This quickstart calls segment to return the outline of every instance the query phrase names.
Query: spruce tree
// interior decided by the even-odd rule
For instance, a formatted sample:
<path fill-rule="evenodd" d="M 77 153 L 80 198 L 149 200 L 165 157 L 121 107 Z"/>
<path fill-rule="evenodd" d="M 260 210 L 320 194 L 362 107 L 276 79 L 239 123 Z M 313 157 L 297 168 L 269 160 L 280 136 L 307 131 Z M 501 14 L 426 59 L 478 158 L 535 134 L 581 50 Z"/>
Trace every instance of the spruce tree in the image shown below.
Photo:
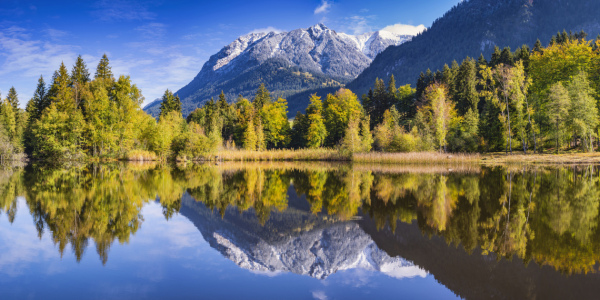
<path fill-rule="evenodd" d="M 77 58 L 75 65 L 73 67 L 71 74 L 73 83 L 77 83 L 81 85 L 85 84 L 90 81 L 90 75 L 86 65 L 81 55 L 80 54 Z"/>
<path fill-rule="evenodd" d="M 9 91 L 7 95 L 7 99 L 10 104 L 15 112 L 18 111 L 19 107 L 19 102 L 18 95 L 14 86 L 10 88 Z"/>
<path fill-rule="evenodd" d="M 491 57 L 490 64 L 491 67 L 493 68 L 497 66 L 497 65 L 501 63 L 501 52 L 498 46 L 494 46 L 494 51 Z"/>
<path fill-rule="evenodd" d="M 479 94 L 477 90 L 477 69 L 475 60 L 468 57 L 461 64 L 457 73 L 453 92 L 448 95 L 453 98 L 461 115 L 464 115 L 470 108 L 474 111 L 478 113 Z"/>
<path fill-rule="evenodd" d="M 540 40 L 538 38 L 534 45 L 533 50 L 535 52 L 540 52 L 542 51 L 542 47 L 543 47 Z"/>
<path fill-rule="evenodd" d="M 510 66 L 514 65 L 514 63 L 510 47 L 505 47 L 502 51 L 500 57 L 500 63 L 501 63 L 505 65 L 510 65 Z"/>
<path fill-rule="evenodd" d="M 43 110 L 49 105 L 47 98 L 48 98 L 46 87 L 44 80 L 42 75 L 38 80 L 38 84 L 34 93 L 33 97 L 30 101 L 31 105 L 28 103 L 27 107 L 30 120 L 36 120 L 40 118 Z"/>
<path fill-rule="evenodd" d="M 389 97 L 395 97 L 397 90 L 396 82 L 393 74 L 392 74 L 388 83 L 388 93 Z"/>
<path fill-rule="evenodd" d="M 74 107 L 73 102 L 71 85 L 72 83 L 71 78 L 65 65 L 61 63 L 59 70 L 54 73 L 51 86 L 48 93 L 48 97 L 49 103 L 46 104 L 49 106 L 54 103 L 58 106 L 57 108 L 61 111 L 68 111 Z M 45 109 L 48 106 L 44 106 Z"/>
<path fill-rule="evenodd" d="M 173 94 L 168 88 L 163 95 L 161 104 L 160 109 L 159 117 L 161 117 L 166 116 L 169 112 L 174 111 L 179 112 L 177 113 L 181 114 L 181 101 L 179 97 L 174 95 Z"/>
<path fill-rule="evenodd" d="M 97 79 L 107 79 L 114 80 L 113 73 L 112 75 L 111 67 L 109 64 L 109 60 L 106 54 L 104 54 L 97 67 L 95 77 Z"/>
<path fill-rule="evenodd" d="M 257 91 L 254 99 L 253 102 L 254 107 L 258 110 L 260 110 L 266 104 L 271 102 L 271 97 L 269 92 L 263 82 L 259 87 Z"/>

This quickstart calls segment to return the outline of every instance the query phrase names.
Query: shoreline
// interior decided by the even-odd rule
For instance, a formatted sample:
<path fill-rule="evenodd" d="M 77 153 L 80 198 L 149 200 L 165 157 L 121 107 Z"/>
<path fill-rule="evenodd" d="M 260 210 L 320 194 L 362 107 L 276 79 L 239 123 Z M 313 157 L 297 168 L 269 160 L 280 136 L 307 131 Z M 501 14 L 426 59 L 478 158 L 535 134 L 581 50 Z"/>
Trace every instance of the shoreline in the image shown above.
<path fill-rule="evenodd" d="M 212 162 L 315 162 L 396 165 L 497 165 L 503 164 L 508 165 L 524 165 L 547 164 L 569 165 L 584 164 L 600 164 L 600 152 L 587 153 L 541 154 L 528 154 L 516 153 L 512 154 L 498 153 L 455 153 L 421 152 L 395 153 L 380 152 L 354 153 L 351 158 L 341 154 L 335 149 L 320 148 L 318 149 L 286 149 L 255 151 L 237 150 L 222 150 L 206 156 L 192 159 L 166 159 L 153 156 L 117 159 L 113 158 L 92 158 L 74 161 L 64 161 L 59 163 L 97 163 L 126 162 L 134 163 L 157 162 L 191 163 Z M 18 163 L 22 164 L 37 163 L 46 163 L 39 160 L 19 160 L 3 159 L 4 163 Z"/>

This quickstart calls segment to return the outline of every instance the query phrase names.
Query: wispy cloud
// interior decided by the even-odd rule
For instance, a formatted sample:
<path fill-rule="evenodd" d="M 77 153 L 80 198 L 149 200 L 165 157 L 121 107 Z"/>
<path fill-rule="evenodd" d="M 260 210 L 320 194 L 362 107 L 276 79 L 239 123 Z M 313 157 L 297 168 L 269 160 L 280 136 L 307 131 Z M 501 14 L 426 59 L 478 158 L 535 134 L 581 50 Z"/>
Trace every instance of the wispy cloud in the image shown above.
<path fill-rule="evenodd" d="M 324 291 L 318 290 L 320 291 L 313 291 L 312 294 L 313 298 L 319 300 L 327 300 L 328 298 Z"/>
<path fill-rule="evenodd" d="M 153 40 L 163 38 L 166 33 L 166 25 L 162 23 L 158 23 L 154 22 L 156 23 L 151 23 L 137 27 L 135 30 L 139 32 L 144 39 L 148 39 Z"/>
<path fill-rule="evenodd" d="M 347 22 L 346 28 L 347 26 L 347 28 L 352 34 L 357 35 L 373 31 L 372 27 L 369 21 L 375 16 L 362 16 L 357 15 L 346 18 Z"/>
<path fill-rule="evenodd" d="M 68 36 L 69 34 L 68 32 L 52 28 L 46 28 L 48 29 L 44 29 L 43 31 L 47 37 L 54 41 L 57 41 L 63 39 L 63 38 Z"/>
<path fill-rule="evenodd" d="M 314 14 L 324 14 L 328 12 L 331 6 L 331 2 L 327 0 L 322 0 L 321 4 L 314 10 Z"/>
<path fill-rule="evenodd" d="M 147 7 L 141 2 L 130 0 L 100 0 L 95 4 L 96 10 L 91 13 L 101 21 L 122 21 L 145 20 L 151 20 L 155 18 L 156 14 L 149 11 Z"/>
<path fill-rule="evenodd" d="M 427 28 L 423 25 L 420 25 L 416 26 L 404 24 L 396 24 L 385 27 L 381 30 L 386 31 L 394 33 L 400 35 L 416 35 L 424 31 Z"/>
<path fill-rule="evenodd" d="M 51 74 L 53 70 L 57 69 L 61 62 L 71 63 L 76 56 L 77 47 L 69 45 L 63 45 L 47 41 L 35 40 L 30 39 L 30 36 L 24 28 L 13 27 L 0 31 L 0 75 L 4 75 L 18 72 L 20 76 L 36 77 L 42 74 Z"/>

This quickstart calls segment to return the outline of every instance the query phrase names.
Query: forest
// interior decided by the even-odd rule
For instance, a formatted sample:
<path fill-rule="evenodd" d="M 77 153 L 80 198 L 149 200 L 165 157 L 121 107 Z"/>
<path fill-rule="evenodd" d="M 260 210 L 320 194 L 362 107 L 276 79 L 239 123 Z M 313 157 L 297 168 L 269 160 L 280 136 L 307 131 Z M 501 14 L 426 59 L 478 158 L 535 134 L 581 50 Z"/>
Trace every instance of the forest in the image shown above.
<path fill-rule="evenodd" d="M 387 83 L 378 78 L 370 91 L 360 98 L 350 90 L 342 88 L 324 98 L 312 95 L 304 113 L 298 112 L 293 120 L 287 120 L 288 104 L 285 99 L 272 97 L 265 85 L 261 85 L 252 100 L 240 96 L 233 102 L 222 92 L 218 100 L 212 99 L 184 118 L 179 97 L 168 90 L 163 95 L 158 120 L 144 112 L 141 106 L 144 100 L 140 89 L 126 76 L 114 77 L 106 54 L 100 61 L 93 77 L 80 55 L 70 73 L 63 63 L 53 75 L 49 86 L 41 76 L 33 97 L 28 101 L 25 109 L 20 109 L 17 91 L 12 87 L 0 105 L 0 151 L 4 159 L 22 159 L 24 152 L 30 159 L 53 161 L 86 160 L 196 160 L 209 157 L 224 149 L 254 151 L 277 149 L 336 149 L 344 158 L 356 153 L 373 151 L 392 152 L 436 151 L 443 152 L 503 152 L 546 153 L 573 150 L 592 152 L 599 144 L 600 66 L 599 39 L 588 41 L 583 31 L 578 33 L 559 32 L 545 48 L 538 39 L 533 49 L 523 46 L 515 51 L 496 47 L 489 60 L 482 55 L 477 59 L 467 57 L 460 64 L 456 61 L 435 72 L 428 70 L 419 76 L 415 89 L 409 85 L 397 87 L 393 75 Z"/>

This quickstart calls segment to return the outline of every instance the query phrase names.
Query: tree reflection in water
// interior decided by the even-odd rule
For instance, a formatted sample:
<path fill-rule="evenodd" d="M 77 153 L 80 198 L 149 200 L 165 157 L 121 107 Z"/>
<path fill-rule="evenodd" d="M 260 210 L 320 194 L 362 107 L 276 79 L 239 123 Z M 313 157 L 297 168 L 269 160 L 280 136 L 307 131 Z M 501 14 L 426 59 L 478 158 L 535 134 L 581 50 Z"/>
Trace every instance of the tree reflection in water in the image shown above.
<path fill-rule="evenodd" d="M 462 247 L 469 253 L 478 248 L 485 254 L 494 254 L 497 259 L 516 257 L 543 265 L 548 265 L 565 274 L 596 272 L 596 265 L 600 259 L 600 235 L 598 231 L 600 191 L 598 170 L 595 166 L 522 168 L 500 167 L 465 168 L 467 170 L 449 171 L 443 168 L 424 168 L 315 165 L 303 164 L 231 164 L 219 165 L 94 164 L 81 167 L 57 168 L 30 166 L 26 168 L 5 168 L 0 171 L 0 211 L 13 223 L 17 209 L 17 198 L 23 197 L 34 220 L 39 235 L 50 234 L 62 255 L 69 244 L 79 262 L 90 243 L 94 244 L 102 262 L 106 263 L 111 245 L 116 241 L 126 243 L 140 228 L 144 220 L 141 212 L 144 205 L 151 201 L 159 201 L 167 221 L 180 210 L 182 197 L 186 192 L 222 216 L 229 207 L 240 212 L 253 211 L 258 224 L 264 225 L 272 214 L 288 209 L 288 190 L 292 186 L 298 195 L 305 195 L 311 214 L 322 216 L 332 221 L 348 221 L 366 214 L 373 219 L 379 230 L 388 227 L 395 232 L 398 222 L 411 223 L 416 221 L 423 234 L 442 236 L 447 243 Z"/>

